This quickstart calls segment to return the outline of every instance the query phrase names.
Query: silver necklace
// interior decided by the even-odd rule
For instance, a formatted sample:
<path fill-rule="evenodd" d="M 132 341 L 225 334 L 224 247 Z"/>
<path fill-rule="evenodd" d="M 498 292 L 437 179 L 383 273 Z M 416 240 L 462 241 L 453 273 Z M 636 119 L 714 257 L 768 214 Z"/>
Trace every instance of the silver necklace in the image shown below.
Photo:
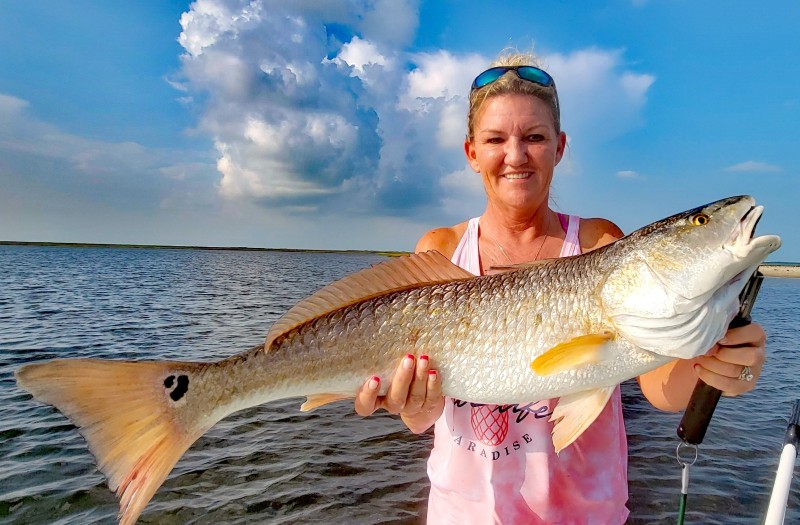
<path fill-rule="evenodd" d="M 502 245 L 491 235 L 487 234 L 487 235 L 494 245 L 495 245 L 499 248 L 500 252 L 504 255 L 507 260 L 509 264 L 513 265 L 515 264 L 506 251 Z M 550 233 L 546 233 L 539 247 L 533 260 L 537 260 L 548 237 Z"/>

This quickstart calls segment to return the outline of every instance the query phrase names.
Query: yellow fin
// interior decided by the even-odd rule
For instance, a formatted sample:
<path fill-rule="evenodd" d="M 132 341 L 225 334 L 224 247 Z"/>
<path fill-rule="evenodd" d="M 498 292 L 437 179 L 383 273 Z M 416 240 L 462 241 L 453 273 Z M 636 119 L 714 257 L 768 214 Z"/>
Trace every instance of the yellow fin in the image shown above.
<path fill-rule="evenodd" d="M 598 389 L 581 392 L 560 398 L 549 420 L 555 422 L 552 434 L 552 438 L 555 452 L 559 453 L 577 439 L 594 421 L 599 415 L 607 403 L 616 386 Z"/>
<path fill-rule="evenodd" d="M 120 498 L 119 524 L 133 525 L 149 501 L 182 455 L 213 423 L 189 423 L 177 420 L 175 405 L 192 394 L 193 375 L 203 365 L 199 363 L 110 361 L 93 359 L 63 359 L 23 366 L 15 373 L 18 384 L 40 401 L 53 405 L 73 422 L 87 441 L 100 469 L 107 478 L 109 486 Z M 170 402 L 170 395 L 180 398 L 175 402 Z"/>
<path fill-rule="evenodd" d="M 346 399 L 351 399 L 355 396 L 352 394 L 335 394 L 332 393 L 328 394 L 318 394 L 308 395 L 305 403 L 301 404 L 300 411 L 309 411 L 326 404 Z"/>
<path fill-rule="evenodd" d="M 590 334 L 576 337 L 568 341 L 559 344 L 540 355 L 531 364 L 531 368 L 539 375 L 545 376 L 568 370 L 579 368 L 600 361 L 602 346 L 613 338 L 613 334 L 608 333 Z"/>
<path fill-rule="evenodd" d="M 473 274 L 457 266 L 439 252 L 432 251 L 396 258 L 349 275 L 324 287 L 292 308 L 272 326 L 266 337 L 265 349 L 268 350 L 275 338 L 302 324 L 348 305 L 397 291 L 414 288 L 434 283 L 476 278 Z"/>

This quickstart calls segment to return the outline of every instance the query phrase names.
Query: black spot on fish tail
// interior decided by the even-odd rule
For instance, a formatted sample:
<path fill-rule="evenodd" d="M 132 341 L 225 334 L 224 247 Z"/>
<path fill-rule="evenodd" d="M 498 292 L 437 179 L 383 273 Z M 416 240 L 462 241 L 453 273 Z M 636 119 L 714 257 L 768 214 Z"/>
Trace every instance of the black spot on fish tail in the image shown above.
<path fill-rule="evenodd" d="M 173 401 L 178 401 L 187 393 L 189 384 L 189 379 L 187 375 L 179 375 L 177 379 L 177 385 L 174 390 L 170 394 L 170 396 Z"/>
<path fill-rule="evenodd" d="M 172 388 L 173 384 L 174 384 L 175 376 L 173 375 L 169 375 L 164 381 L 164 386 L 169 389 Z"/>

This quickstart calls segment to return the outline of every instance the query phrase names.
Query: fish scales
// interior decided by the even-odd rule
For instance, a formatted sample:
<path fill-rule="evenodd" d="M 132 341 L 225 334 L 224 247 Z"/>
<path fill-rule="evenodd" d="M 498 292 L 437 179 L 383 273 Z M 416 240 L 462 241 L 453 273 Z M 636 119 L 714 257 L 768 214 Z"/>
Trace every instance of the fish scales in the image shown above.
<path fill-rule="evenodd" d="M 388 377 L 405 353 L 429 354 L 433 366 L 448 378 L 447 391 L 453 395 L 481 402 L 511 403 L 527 401 L 550 386 L 539 386 L 541 379 L 532 374 L 508 373 L 512 370 L 524 370 L 537 355 L 561 341 L 580 335 L 611 329 L 601 314 L 596 295 L 600 274 L 595 258 L 580 258 L 472 280 L 437 284 L 389 294 L 346 307 L 298 327 L 279 339 L 267 352 L 267 359 L 257 360 L 246 367 L 260 367 L 275 380 L 275 384 L 265 385 L 263 374 L 251 374 L 254 380 L 240 379 L 235 397 L 240 395 L 253 396 L 269 391 L 269 397 L 355 391 L 371 373 Z M 554 383 L 569 383 L 569 377 L 556 377 Z M 299 372 L 305 380 L 300 384 L 294 379 Z M 297 370 L 297 362 L 303 362 L 303 370 Z"/>

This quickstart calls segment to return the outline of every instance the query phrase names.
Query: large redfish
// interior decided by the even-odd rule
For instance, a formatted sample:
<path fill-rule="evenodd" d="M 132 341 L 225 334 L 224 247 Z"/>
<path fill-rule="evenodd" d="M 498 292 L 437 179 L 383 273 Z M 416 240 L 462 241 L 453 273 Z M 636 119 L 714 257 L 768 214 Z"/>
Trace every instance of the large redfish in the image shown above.
<path fill-rule="evenodd" d="M 307 396 L 304 410 L 352 396 L 371 374 L 379 374 L 386 389 L 399 360 L 408 353 L 430 355 L 431 365 L 440 371 L 446 395 L 479 403 L 510 404 L 560 397 L 553 415 L 553 441 L 556 451 L 570 445 L 599 414 L 617 384 L 677 358 L 690 358 L 706 352 L 723 334 L 738 308 L 738 294 L 761 261 L 781 244 L 777 236 L 752 237 L 762 211 L 749 196 L 721 200 L 653 223 L 606 247 L 579 256 L 536 262 L 506 273 L 475 278 L 435 251 L 392 260 L 335 281 L 288 311 L 269 331 L 265 344 L 219 362 L 129 362 L 86 359 L 68 359 L 25 365 L 16 372 L 18 384 L 39 400 L 54 405 L 77 425 L 120 501 L 120 523 L 132 525 L 187 448 L 218 421 L 238 410 L 286 397 Z"/>

